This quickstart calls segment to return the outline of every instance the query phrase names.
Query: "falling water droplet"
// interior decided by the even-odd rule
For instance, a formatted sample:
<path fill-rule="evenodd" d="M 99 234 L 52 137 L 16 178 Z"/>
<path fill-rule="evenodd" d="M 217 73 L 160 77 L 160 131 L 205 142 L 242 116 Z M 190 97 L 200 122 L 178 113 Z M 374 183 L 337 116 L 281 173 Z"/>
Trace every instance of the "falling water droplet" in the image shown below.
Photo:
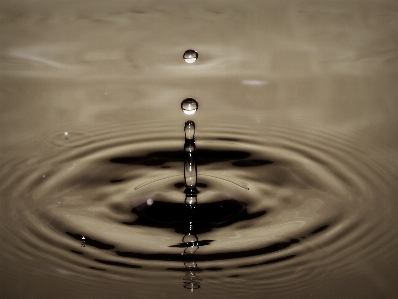
<path fill-rule="evenodd" d="M 190 63 L 194 63 L 198 57 L 198 52 L 194 50 L 190 49 L 191 50 L 186 50 L 184 53 L 183 57 L 185 61 L 185 62 Z"/>
<path fill-rule="evenodd" d="M 186 114 L 188 115 L 192 115 L 193 114 L 197 111 L 198 107 L 198 103 L 195 99 L 191 98 L 186 98 L 186 99 L 182 101 L 181 106 L 182 111 Z"/>

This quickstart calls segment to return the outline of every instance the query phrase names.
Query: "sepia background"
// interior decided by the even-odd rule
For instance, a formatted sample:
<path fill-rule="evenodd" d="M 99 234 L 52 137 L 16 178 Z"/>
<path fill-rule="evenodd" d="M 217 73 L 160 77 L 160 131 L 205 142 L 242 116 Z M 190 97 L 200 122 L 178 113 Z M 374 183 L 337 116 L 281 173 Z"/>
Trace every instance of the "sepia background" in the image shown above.
<path fill-rule="evenodd" d="M 393 0 L 361 1 L 325 0 L 238 0 L 184 1 L 118 0 L 112 1 L 2 0 L 0 4 L 0 249 L 0 297 L 5 298 L 195 298 L 397 298 L 398 252 L 398 116 L 398 2 Z M 156 220 L 149 225 L 132 212 L 150 199 L 179 207 L 184 203 L 183 174 L 184 124 L 190 118 L 196 123 L 196 144 L 198 152 L 198 205 L 231 198 L 246 208 L 237 216 L 226 213 L 229 220 L 225 223 L 217 217 L 198 234 L 199 248 L 192 256 L 184 257 L 183 234 L 174 223 L 174 209 L 164 209 L 169 226 Z M 180 102 L 189 96 L 200 103 L 197 113 L 189 117 L 181 113 Z M 194 49 L 200 55 L 194 64 L 186 64 L 182 57 L 186 49 Z"/>

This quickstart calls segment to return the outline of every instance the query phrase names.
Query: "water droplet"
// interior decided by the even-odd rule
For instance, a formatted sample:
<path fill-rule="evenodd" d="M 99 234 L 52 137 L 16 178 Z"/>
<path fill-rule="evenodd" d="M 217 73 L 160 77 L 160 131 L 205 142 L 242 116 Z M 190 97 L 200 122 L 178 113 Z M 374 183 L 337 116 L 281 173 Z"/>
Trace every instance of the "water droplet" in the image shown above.
<path fill-rule="evenodd" d="M 185 124 L 184 130 L 185 132 L 185 138 L 188 139 L 194 139 L 195 129 L 195 123 L 192 121 L 187 121 Z"/>
<path fill-rule="evenodd" d="M 68 132 L 64 132 L 64 136 L 68 136 L 70 134 Z"/>
<path fill-rule="evenodd" d="M 194 63 L 198 57 L 198 52 L 194 50 L 190 49 L 191 50 L 186 50 L 184 53 L 183 57 L 185 61 L 185 62 L 190 63 Z"/>
<path fill-rule="evenodd" d="M 150 198 L 146 201 L 147 203 L 147 205 L 151 206 L 153 204 L 153 200 Z"/>
<path fill-rule="evenodd" d="M 186 114 L 188 115 L 192 115 L 193 114 L 197 111 L 198 107 L 198 103 L 195 99 L 191 98 L 186 98 L 186 99 L 182 101 L 181 106 L 182 111 Z"/>

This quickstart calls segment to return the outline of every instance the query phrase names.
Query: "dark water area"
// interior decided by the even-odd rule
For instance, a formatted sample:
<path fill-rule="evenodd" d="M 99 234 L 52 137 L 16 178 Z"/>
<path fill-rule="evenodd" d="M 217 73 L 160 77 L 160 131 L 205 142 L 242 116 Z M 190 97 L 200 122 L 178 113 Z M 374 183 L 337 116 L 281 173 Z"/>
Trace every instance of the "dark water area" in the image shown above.
<path fill-rule="evenodd" d="M 197 156 L 196 160 L 198 165 L 207 165 L 212 163 L 216 163 L 228 161 L 233 161 L 232 166 L 243 167 L 260 166 L 274 163 L 271 161 L 256 159 L 255 160 L 249 159 L 245 159 L 251 156 L 250 152 L 238 151 L 203 149 L 198 149 L 196 154 Z M 180 151 L 171 151 L 169 152 L 163 151 L 153 152 L 141 157 L 119 157 L 110 159 L 111 163 L 130 165 L 135 165 L 135 164 L 147 166 L 162 166 L 168 162 L 183 162 L 184 158 Z"/>
<path fill-rule="evenodd" d="M 183 1 L 92 1 L 68 2 L 43 0 L 19 2 L 4 0 L 0 5 L 0 299 L 158 298 L 312 298 L 389 299 L 398 298 L 396 278 L 398 274 L 398 116 L 398 2 L 394 0 L 360 1 L 315 0 Z"/>

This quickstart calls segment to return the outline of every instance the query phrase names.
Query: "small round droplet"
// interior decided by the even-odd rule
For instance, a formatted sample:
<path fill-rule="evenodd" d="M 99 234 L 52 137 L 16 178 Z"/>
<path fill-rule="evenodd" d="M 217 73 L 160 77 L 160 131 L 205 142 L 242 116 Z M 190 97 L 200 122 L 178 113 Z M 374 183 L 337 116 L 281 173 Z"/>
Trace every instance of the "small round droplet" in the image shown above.
<path fill-rule="evenodd" d="M 185 62 L 190 63 L 194 63 L 198 57 L 198 52 L 194 50 L 190 49 L 191 50 L 186 50 L 184 53 L 183 57 L 185 61 Z"/>
<path fill-rule="evenodd" d="M 182 111 L 186 114 L 189 115 L 191 115 L 195 113 L 198 109 L 198 103 L 195 99 L 191 98 L 186 98 L 186 99 L 182 101 L 181 106 Z"/>
<path fill-rule="evenodd" d="M 64 132 L 64 136 L 68 137 L 67 136 L 70 134 L 68 132 Z"/>
<path fill-rule="evenodd" d="M 146 201 L 147 205 L 151 206 L 153 204 L 153 200 L 150 198 Z"/>

